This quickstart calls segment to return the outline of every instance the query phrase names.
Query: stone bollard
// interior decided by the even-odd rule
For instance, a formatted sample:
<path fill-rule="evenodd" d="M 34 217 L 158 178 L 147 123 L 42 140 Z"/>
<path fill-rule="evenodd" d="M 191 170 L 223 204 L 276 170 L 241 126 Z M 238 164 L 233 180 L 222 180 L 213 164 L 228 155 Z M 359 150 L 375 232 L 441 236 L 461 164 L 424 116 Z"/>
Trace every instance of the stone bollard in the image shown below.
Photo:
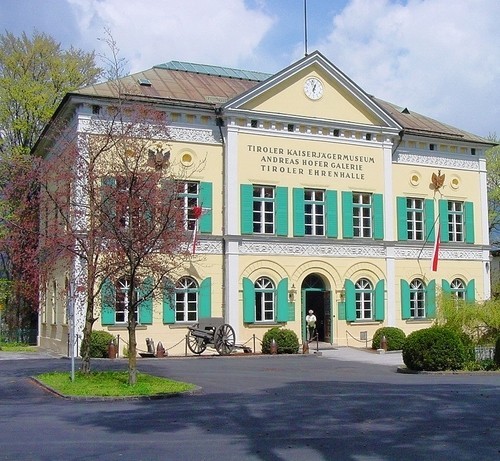
<path fill-rule="evenodd" d="M 277 354 L 277 344 L 275 339 L 273 338 L 272 338 L 270 346 L 270 353 L 274 355 L 275 354 Z"/>
<path fill-rule="evenodd" d="M 116 348 L 114 340 L 111 340 L 108 346 L 108 358 L 113 359 L 115 359 L 117 354 Z"/>
<path fill-rule="evenodd" d="M 304 341 L 303 344 L 303 354 L 309 354 L 309 345 L 307 341 Z"/>
<path fill-rule="evenodd" d="M 165 350 L 161 342 L 159 341 L 157 344 L 156 352 L 156 356 L 157 358 L 161 358 L 165 357 Z"/>
<path fill-rule="evenodd" d="M 380 349 L 384 350 L 386 353 L 388 345 L 387 344 L 387 339 L 385 335 L 383 335 L 380 342 Z"/>

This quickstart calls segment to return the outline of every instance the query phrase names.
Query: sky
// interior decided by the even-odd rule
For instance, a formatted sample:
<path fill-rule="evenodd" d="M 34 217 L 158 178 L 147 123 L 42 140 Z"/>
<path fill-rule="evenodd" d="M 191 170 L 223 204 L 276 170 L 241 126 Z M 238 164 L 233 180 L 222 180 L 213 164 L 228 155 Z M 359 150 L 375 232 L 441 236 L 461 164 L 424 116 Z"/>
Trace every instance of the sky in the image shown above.
<path fill-rule="evenodd" d="M 162 63 L 174 60 L 230 67 L 272 73 L 277 72 L 317 49 L 329 60 L 367 93 L 456 127 L 484 137 L 500 134 L 500 0 L 0 0 L 0 33 L 10 32 L 18 36 L 25 32 L 30 36 L 35 30 L 52 36 L 64 49 L 73 47 L 96 52 L 98 56 L 110 56 L 104 39 L 108 30 L 119 48 L 119 54 L 126 62 L 129 73 L 145 70 Z"/>

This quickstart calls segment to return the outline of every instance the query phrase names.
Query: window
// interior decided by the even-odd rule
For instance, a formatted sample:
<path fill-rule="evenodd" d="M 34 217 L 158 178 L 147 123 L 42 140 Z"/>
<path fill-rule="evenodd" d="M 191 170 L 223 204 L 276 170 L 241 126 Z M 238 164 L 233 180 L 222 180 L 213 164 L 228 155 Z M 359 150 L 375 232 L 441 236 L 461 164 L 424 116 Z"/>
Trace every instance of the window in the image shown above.
<path fill-rule="evenodd" d="M 268 186 L 253 186 L 253 232 L 261 234 L 274 234 L 275 230 L 275 188 Z"/>
<path fill-rule="evenodd" d="M 451 242 L 460 242 L 464 241 L 464 206 L 463 202 L 453 201 L 448 201 L 448 240 Z"/>
<path fill-rule="evenodd" d="M 410 314 L 411 318 L 426 318 L 425 304 L 426 306 L 426 287 L 424 283 L 421 279 L 415 279 L 410 282 Z"/>
<path fill-rule="evenodd" d="M 355 283 L 355 298 L 356 320 L 371 320 L 373 317 L 373 287 L 370 281 L 365 278 L 362 278 Z"/>
<path fill-rule="evenodd" d="M 266 277 L 260 277 L 255 283 L 255 322 L 269 322 L 274 321 L 275 295 L 275 287 L 273 281 Z"/>
<path fill-rule="evenodd" d="M 407 219 L 407 236 L 408 240 L 424 240 L 424 200 L 419 198 L 407 198 L 406 201 L 407 213 L 406 211 Z"/>
<path fill-rule="evenodd" d="M 372 195 L 365 193 L 353 193 L 353 233 L 354 237 L 372 238 Z"/>
<path fill-rule="evenodd" d="M 130 281 L 125 278 L 121 278 L 116 282 L 115 289 L 116 296 L 115 299 L 115 323 L 126 323 L 128 320 L 129 308 L 132 303 L 130 302 L 129 297 Z M 135 315 L 135 319 L 138 320 L 137 311 L 137 304 L 136 306 Z"/>
<path fill-rule="evenodd" d="M 322 190 L 305 189 L 304 192 L 304 203 L 305 225 L 305 234 L 313 236 L 325 236 L 325 192 Z"/>
<path fill-rule="evenodd" d="M 182 277 L 177 283 L 175 289 L 175 322 L 194 322 L 198 320 L 198 310 L 199 288 L 195 280 L 189 277 Z"/>
<path fill-rule="evenodd" d="M 178 194 L 184 214 L 185 229 L 190 230 L 194 230 L 196 225 L 196 219 L 194 209 L 199 206 L 199 196 L 200 190 L 199 183 L 195 182 L 180 182 L 178 188 Z"/>
<path fill-rule="evenodd" d="M 453 280 L 452 281 L 450 285 L 450 290 L 451 294 L 455 296 L 457 299 L 461 300 L 465 300 L 466 298 L 466 286 L 463 280 L 457 278 Z"/>
<path fill-rule="evenodd" d="M 52 324 L 56 324 L 57 318 L 57 285 L 56 281 L 53 281 L 52 284 L 51 304 L 52 306 L 52 318 L 51 320 Z"/>

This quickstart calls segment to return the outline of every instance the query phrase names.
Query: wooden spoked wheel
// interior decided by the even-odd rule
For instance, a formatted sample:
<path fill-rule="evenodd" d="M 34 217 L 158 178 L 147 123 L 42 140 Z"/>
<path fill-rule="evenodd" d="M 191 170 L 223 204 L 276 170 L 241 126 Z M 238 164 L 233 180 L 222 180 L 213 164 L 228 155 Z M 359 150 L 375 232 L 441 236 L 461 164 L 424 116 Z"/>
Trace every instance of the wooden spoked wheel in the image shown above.
<path fill-rule="evenodd" d="M 203 338 L 198 337 L 194 336 L 192 331 L 191 330 L 188 336 L 188 346 L 192 353 L 196 354 L 200 354 L 204 352 L 207 346 Z"/>
<path fill-rule="evenodd" d="M 234 350 L 235 344 L 235 333 L 233 328 L 228 324 L 223 324 L 216 329 L 214 336 L 214 344 L 217 351 L 220 355 L 229 355 Z"/>

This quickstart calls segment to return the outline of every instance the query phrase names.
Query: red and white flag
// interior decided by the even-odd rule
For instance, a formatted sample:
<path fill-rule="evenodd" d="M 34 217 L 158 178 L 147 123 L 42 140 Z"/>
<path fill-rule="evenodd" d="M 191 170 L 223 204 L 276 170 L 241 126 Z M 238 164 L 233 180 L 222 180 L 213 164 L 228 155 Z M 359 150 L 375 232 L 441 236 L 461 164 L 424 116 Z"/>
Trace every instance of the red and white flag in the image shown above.
<path fill-rule="evenodd" d="M 440 230 L 438 226 L 438 230 L 436 238 L 434 244 L 433 252 L 431 262 L 431 271 L 437 271 L 439 257 L 440 239 Z"/>
<path fill-rule="evenodd" d="M 198 227 L 199 220 L 203 213 L 203 208 L 200 206 L 194 206 L 192 212 L 193 210 L 193 217 L 195 218 L 195 222 L 193 231 L 192 240 L 192 254 L 195 254 L 196 245 L 197 241 Z"/>

